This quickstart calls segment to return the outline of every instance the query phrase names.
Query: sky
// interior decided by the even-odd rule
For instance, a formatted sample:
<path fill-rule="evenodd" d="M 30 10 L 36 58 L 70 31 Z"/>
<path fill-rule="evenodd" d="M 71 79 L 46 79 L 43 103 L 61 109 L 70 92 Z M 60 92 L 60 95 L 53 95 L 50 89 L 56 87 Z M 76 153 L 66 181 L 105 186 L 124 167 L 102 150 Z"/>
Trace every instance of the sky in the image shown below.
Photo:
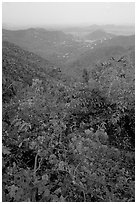
<path fill-rule="evenodd" d="M 91 2 L 81 2 L 77 3 L 71 2 L 45 2 L 41 3 L 23 2 L 6 2 L 2 4 L 2 21 L 3 25 L 15 26 L 19 27 L 30 26 L 68 26 L 80 25 L 103 24 L 114 24 L 119 25 L 117 24 L 123 25 L 121 24 L 134 25 L 135 23 L 135 4 L 132 2 L 129 3 L 125 2 L 122 3 L 118 2 L 113 3 L 113 2 L 107 3 L 99 2 L 95 3 Z"/>

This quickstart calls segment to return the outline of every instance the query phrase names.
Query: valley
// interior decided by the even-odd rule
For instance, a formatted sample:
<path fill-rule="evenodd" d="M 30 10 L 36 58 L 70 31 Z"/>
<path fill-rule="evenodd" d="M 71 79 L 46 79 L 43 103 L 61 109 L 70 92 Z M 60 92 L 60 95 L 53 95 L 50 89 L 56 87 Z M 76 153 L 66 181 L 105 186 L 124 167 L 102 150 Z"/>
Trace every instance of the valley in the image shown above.
<path fill-rule="evenodd" d="M 108 58 L 107 52 L 110 51 L 109 58 L 113 54 L 113 50 L 120 50 L 117 52 L 124 52 L 124 50 L 134 46 L 135 40 L 134 36 L 117 36 L 113 34 L 108 33 L 103 30 L 97 30 L 83 37 L 82 37 L 62 32 L 64 31 L 50 31 L 43 29 L 38 28 L 34 29 L 31 29 L 15 31 L 11 31 L 3 29 L 3 41 L 7 40 L 8 41 L 17 45 L 42 57 L 61 67 L 61 70 L 65 73 L 76 77 L 75 71 L 75 67 L 72 66 L 80 60 L 84 62 L 79 66 L 82 68 L 88 68 L 89 66 L 83 67 L 85 66 L 84 61 L 90 61 L 91 58 L 92 64 L 97 62 L 98 56 L 100 60 L 106 56 Z M 101 51 L 106 50 L 106 54 L 101 55 Z"/>
<path fill-rule="evenodd" d="M 94 25 L 88 28 L 76 28 L 65 30 L 47 30 L 43 28 L 31 28 L 24 30 L 2 30 L 2 132 L 2 171 L 3 175 L 2 184 L 2 198 L 3 202 L 135 202 L 135 35 L 128 31 L 125 35 L 121 35 L 121 31 L 125 34 L 124 28 L 114 28 L 114 26 L 106 26 L 106 30 L 98 26 Z"/>

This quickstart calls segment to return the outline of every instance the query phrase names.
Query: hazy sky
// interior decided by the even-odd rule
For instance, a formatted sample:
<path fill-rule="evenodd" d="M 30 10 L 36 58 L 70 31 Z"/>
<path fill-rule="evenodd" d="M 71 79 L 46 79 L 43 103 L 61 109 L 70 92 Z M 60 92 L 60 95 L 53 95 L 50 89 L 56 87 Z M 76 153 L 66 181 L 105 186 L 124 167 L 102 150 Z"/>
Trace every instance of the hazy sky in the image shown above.
<path fill-rule="evenodd" d="M 118 2 L 112 3 L 113 2 L 107 3 L 95 3 L 91 2 L 85 3 L 87 2 L 75 3 L 68 2 L 64 3 L 62 2 L 56 3 L 58 2 L 44 3 L 29 3 L 23 2 L 17 3 L 11 2 L 13 3 L 3 3 L 2 12 L 2 18 L 3 24 L 14 26 L 29 26 L 52 25 L 72 25 L 89 24 L 87 25 L 94 24 L 135 24 L 135 3 L 122 3 Z"/>

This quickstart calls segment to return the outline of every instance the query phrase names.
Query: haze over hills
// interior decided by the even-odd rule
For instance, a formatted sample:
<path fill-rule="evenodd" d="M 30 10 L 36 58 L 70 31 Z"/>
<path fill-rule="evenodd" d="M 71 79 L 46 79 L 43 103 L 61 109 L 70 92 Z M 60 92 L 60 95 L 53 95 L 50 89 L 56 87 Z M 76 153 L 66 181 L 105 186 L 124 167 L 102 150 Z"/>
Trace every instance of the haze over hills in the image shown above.
<path fill-rule="evenodd" d="M 105 61 L 112 57 L 118 57 L 118 56 L 123 54 L 123 55 L 131 49 L 132 50 L 136 49 L 135 48 L 135 36 L 116 36 L 111 39 L 99 40 L 95 41 L 92 45 L 91 49 L 85 52 L 84 52 L 78 57 L 74 59 L 74 58 L 68 62 L 66 64 L 65 69 L 71 74 L 77 76 L 82 76 L 82 72 L 83 68 L 87 68 L 89 70 L 93 68 L 98 61 Z"/>
<path fill-rule="evenodd" d="M 106 32 L 116 35 L 134 35 L 135 33 L 135 26 L 133 25 L 115 25 L 111 24 L 101 25 L 94 24 L 90 26 L 86 26 L 72 27 L 64 28 L 63 31 L 67 33 L 74 34 L 74 35 L 77 34 L 77 35 L 82 37 L 83 36 L 90 34 L 90 33 L 95 31 L 98 30 L 104 30 Z"/>
<path fill-rule="evenodd" d="M 107 47 L 116 46 L 120 46 L 126 48 L 135 47 L 135 35 L 131 35 L 129 36 L 117 36 L 110 39 L 104 40 L 103 43 L 102 41 L 100 45 L 98 42 L 97 47 L 109 46 Z"/>
<path fill-rule="evenodd" d="M 97 40 L 101 40 L 106 39 L 104 40 L 110 39 L 116 36 L 114 34 L 108 33 L 103 30 L 96 30 L 92 32 L 85 36 L 85 39 L 89 40 L 93 40 L 93 41 Z"/>
<path fill-rule="evenodd" d="M 53 62 L 54 63 L 55 62 L 60 64 L 66 60 L 71 57 L 70 55 L 82 49 L 83 51 L 87 50 L 87 49 L 86 45 L 81 45 L 83 44 L 77 41 L 76 41 L 72 35 L 63 33 L 62 31 L 48 31 L 44 29 L 35 29 L 31 29 L 14 31 L 8 30 L 3 29 L 3 39 L 16 44 L 29 51 L 31 51 Z"/>
<path fill-rule="evenodd" d="M 46 59 L 47 59 L 56 65 L 61 67 L 62 71 L 67 74 L 71 74 L 71 77 L 75 71 L 77 62 L 80 66 L 79 67 L 81 70 L 86 64 L 86 67 L 90 65 L 92 66 L 96 61 L 103 58 L 105 59 L 114 54 L 118 54 L 125 51 L 124 49 L 127 49 L 134 46 L 135 42 L 135 36 L 116 36 L 103 30 L 98 30 L 98 29 L 94 31 L 82 38 L 69 34 L 67 34 L 62 31 L 49 31 L 42 28 L 29 28 L 31 29 L 12 31 L 3 29 L 2 36 L 3 40 L 6 40 L 19 46 L 31 52 L 33 52 Z M 93 25 L 94 29 L 98 26 Z M 104 53 L 103 51 L 104 48 Z"/>

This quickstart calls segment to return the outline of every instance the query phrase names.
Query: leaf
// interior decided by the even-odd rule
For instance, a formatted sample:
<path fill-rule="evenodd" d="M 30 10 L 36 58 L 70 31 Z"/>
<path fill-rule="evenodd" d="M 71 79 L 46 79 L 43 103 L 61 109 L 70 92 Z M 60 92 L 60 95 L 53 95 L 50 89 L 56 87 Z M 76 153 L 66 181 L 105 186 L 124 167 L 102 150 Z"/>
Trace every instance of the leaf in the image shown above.
<path fill-rule="evenodd" d="M 58 202 L 59 200 L 58 196 L 57 195 L 53 195 L 52 198 L 53 199 L 52 202 Z"/>
<path fill-rule="evenodd" d="M 58 166 L 58 170 L 63 171 L 64 171 L 65 163 L 66 162 L 60 161 L 59 165 Z"/>
<path fill-rule="evenodd" d="M 44 197 L 48 197 L 50 194 L 50 190 L 48 189 L 47 188 L 44 192 Z"/>
<path fill-rule="evenodd" d="M 13 185 L 9 187 L 10 191 L 9 190 L 9 194 L 11 198 L 15 198 L 17 190 L 18 190 L 18 187 L 14 185 Z"/>
<path fill-rule="evenodd" d="M 24 194 L 24 192 L 22 188 L 19 188 L 16 193 L 16 198 L 15 196 L 16 201 L 20 201 L 21 197 L 22 198 Z"/>
<path fill-rule="evenodd" d="M 59 202 L 65 202 L 65 198 L 61 195 L 60 200 L 59 198 Z"/>
<path fill-rule="evenodd" d="M 45 183 L 46 182 L 47 183 L 49 179 L 49 176 L 46 174 L 45 173 L 42 177 L 42 179 L 44 182 Z"/>
<path fill-rule="evenodd" d="M 37 142 L 36 141 L 32 141 L 31 143 L 30 141 L 29 148 L 31 149 L 35 149 L 37 145 Z"/>
<path fill-rule="evenodd" d="M 82 141 L 79 141 L 76 146 L 77 151 L 80 153 L 82 153 Z"/>
<path fill-rule="evenodd" d="M 31 202 L 31 200 L 32 199 L 28 198 L 23 201 L 21 202 Z"/>
<path fill-rule="evenodd" d="M 12 153 L 8 150 L 10 149 L 4 146 L 2 146 L 2 152 L 3 154 L 7 154 L 8 155 Z"/>
<path fill-rule="evenodd" d="M 45 185 L 43 183 L 39 183 L 38 186 L 38 194 L 41 195 L 44 191 Z"/>
<path fill-rule="evenodd" d="M 62 193 L 61 192 L 61 188 L 59 188 L 53 192 L 55 193 L 56 194 Z"/>

